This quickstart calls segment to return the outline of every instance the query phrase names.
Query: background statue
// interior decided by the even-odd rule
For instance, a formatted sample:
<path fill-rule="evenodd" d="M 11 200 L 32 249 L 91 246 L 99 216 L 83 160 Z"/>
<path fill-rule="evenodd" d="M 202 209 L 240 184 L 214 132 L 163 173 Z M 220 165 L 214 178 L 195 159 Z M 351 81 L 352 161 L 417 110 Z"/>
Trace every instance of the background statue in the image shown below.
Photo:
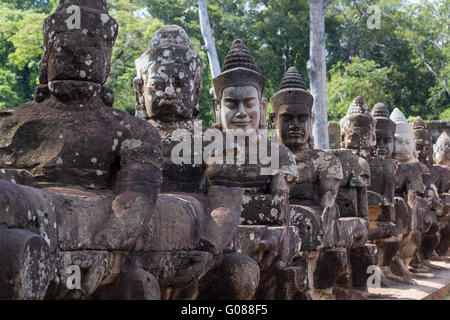
<path fill-rule="evenodd" d="M 412 126 L 398 108 L 395 108 L 391 114 L 390 119 L 396 123 L 395 140 L 394 157 L 399 163 L 396 175 L 395 204 L 397 225 L 402 231 L 403 236 L 401 245 L 391 265 L 391 270 L 396 274 L 403 277 L 404 281 L 414 284 L 415 283 L 409 271 L 409 265 L 415 255 L 421 244 L 422 232 L 426 232 L 429 228 L 431 224 L 431 220 L 426 215 L 427 209 L 427 203 L 421 198 L 425 191 L 425 185 L 423 181 L 422 174 L 426 172 L 426 167 L 419 165 L 418 154 L 415 148 L 415 140 Z"/>
<path fill-rule="evenodd" d="M 259 283 L 259 268 L 255 261 L 244 254 L 225 250 L 237 234 L 242 200 L 242 189 L 218 186 L 210 186 L 204 193 L 201 189 L 201 180 L 206 164 L 201 157 L 200 164 L 194 163 L 196 156 L 194 146 L 200 138 L 200 147 L 204 149 L 202 134 L 207 129 L 202 127 L 201 121 L 197 120 L 199 95 L 202 87 L 201 76 L 205 64 L 199 54 L 195 52 L 185 31 L 179 26 L 172 25 L 160 28 L 153 36 L 148 50 L 136 61 L 137 77 L 134 81 L 137 101 L 137 115 L 148 115 L 150 121 L 161 133 L 163 148 L 163 177 L 162 192 L 158 198 L 154 216 L 150 221 L 143 235 L 138 240 L 135 249 L 140 252 L 132 258 L 158 278 L 164 299 L 247 299 L 252 298 Z M 176 164 L 172 154 L 175 146 L 180 143 L 175 137 L 176 130 L 184 130 L 188 135 L 182 138 L 191 142 L 193 152 L 186 163 Z"/>
<path fill-rule="evenodd" d="M 293 265 L 293 260 L 298 250 L 299 237 L 297 228 L 290 225 L 289 188 L 298 176 L 295 161 L 292 154 L 287 148 L 267 139 L 267 125 L 266 121 L 267 101 L 263 96 L 265 78 L 258 72 L 253 58 L 242 40 L 235 40 L 225 59 L 221 74 L 212 80 L 217 97 L 214 102 L 214 110 L 216 122 L 215 127 L 222 129 L 229 136 L 236 135 L 238 140 L 236 158 L 246 159 L 241 164 L 237 161 L 232 164 L 211 164 L 206 171 L 205 178 L 206 183 L 212 185 L 221 184 L 237 187 L 242 187 L 244 191 L 239 236 L 232 245 L 254 258 L 259 264 L 261 271 L 261 282 L 255 297 L 261 299 L 293 299 L 305 288 L 304 270 Z M 269 166 L 261 160 L 261 147 L 266 148 L 267 154 L 271 161 L 277 160 L 280 165 L 271 172 L 264 174 L 261 170 Z M 260 151 L 252 153 L 251 147 L 257 145 Z M 254 162 L 250 161 L 254 155 L 259 156 Z M 278 155 L 274 152 L 279 150 Z"/>
<path fill-rule="evenodd" d="M 367 105 L 362 97 L 357 97 L 350 105 L 346 115 L 341 121 L 341 150 L 330 150 L 341 162 L 344 177 L 341 182 L 337 200 L 341 217 L 358 217 L 365 221 L 365 229 L 358 232 L 360 238 L 351 246 L 347 245 L 348 251 L 348 256 L 347 276 L 343 278 L 345 286 L 351 284 L 350 290 L 344 290 L 345 294 L 358 298 L 365 298 L 367 294 L 367 270 L 368 266 L 376 264 L 376 246 L 372 244 L 364 244 L 370 234 L 368 210 L 368 189 L 371 185 L 371 168 L 369 162 L 376 154 L 376 148 L 375 119 L 371 116 Z"/>
<path fill-rule="evenodd" d="M 291 66 L 284 76 L 278 92 L 272 97 L 271 102 L 274 112 L 270 115 L 272 130 L 280 135 L 280 143 L 289 148 L 293 153 L 296 160 L 299 177 L 296 184 L 292 185 L 290 191 L 290 201 L 292 216 L 292 224 L 299 228 L 301 238 L 302 250 L 308 255 L 309 285 L 309 295 L 314 299 L 320 299 L 331 298 L 333 286 L 346 263 L 346 249 L 337 249 L 339 238 L 338 220 L 339 216 L 339 208 L 335 202 L 340 182 L 343 177 L 341 164 L 337 158 L 330 153 L 311 148 L 309 143 L 314 117 L 312 110 L 313 98 L 306 88 L 303 80 L 295 68 Z M 329 272 L 324 272 L 325 267 Z"/>
<path fill-rule="evenodd" d="M 402 237 L 402 233 L 400 229 L 396 224 L 395 201 L 395 180 L 397 168 L 396 161 L 392 159 L 395 143 L 395 134 L 396 124 L 390 119 L 387 107 L 382 103 L 377 103 L 373 108 L 371 113 L 376 121 L 375 133 L 376 133 L 376 156 L 368 160 L 371 168 L 371 185 L 369 188 L 369 239 L 377 245 L 378 257 L 378 264 L 382 273 L 381 281 L 383 285 L 388 286 L 392 285 L 391 280 L 403 282 L 402 278 L 392 273 L 390 267 L 392 261 L 400 247 Z"/>

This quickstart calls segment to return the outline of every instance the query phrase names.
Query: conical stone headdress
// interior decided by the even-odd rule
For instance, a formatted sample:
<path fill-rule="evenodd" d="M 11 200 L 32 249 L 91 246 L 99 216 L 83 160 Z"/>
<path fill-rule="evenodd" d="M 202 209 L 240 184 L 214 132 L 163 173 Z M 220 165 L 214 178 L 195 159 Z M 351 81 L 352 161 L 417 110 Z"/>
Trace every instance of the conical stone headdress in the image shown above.
<path fill-rule="evenodd" d="M 390 119 L 396 123 L 396 133 L 399 134 L 406 134 L 410 135 L 414 137 L 413 129 L 411 123 L 410 124 L 404 115 L 398 108 L 395 108 L 392 113 L 390 117 Z"/>
<path fill-rule="evenodd" d="M 427 130 L 427 127 L 423 119 L 419 116 L 418 116 L 414 119 L 413 124 L 413 130 Z"/>
<path fill-rule="evenodd" d="M 253 57 L 242 40 L 239 39 L 234 41 L 229 52 L 225 58 L 221 74 L 213 79 L 214 88 L 218 98 L 220 99 L 223 90 L 228 87 L 235 86 L 252 86 L 258 89 L 262 96 L 265 87 L 266 79 L 258 71 Z"/>
<path fill-rule="evenodd" d="M 371 113 L 374 118 L 375 118 L 376 122 L 376 127 L 379 128 L 386 128 L 391 131 L 393 135 L 395 134 L 395 130 L 396 126 L 395 122 L 390 119 L 389 111 L 385 105 L 385 104 L 381 103 L 377 103 L 373 108 Z"/>
<path fill-rule="evenodd" d="M 290 67 L 285 74 L 282 80 L 279 90 L 271 99 L 272 108 L 276 114 L 280 105 L 291 104 L 303 105 L 308 108 L 310 112 L 312 108 L 314 100 L 312 95 L 306 90 L 306 87 L 302 77 L 298 72 L 295 67 Z"/>
<path fill-rule="evenodd" d="M 450 148 L 450 138 L 447 132 L 445 130 L 439 137 L 437 140 L 436 144 L 434 146 L 434 150 L 435 152 L 449 150 Z"/>
<path fill-rule="evenodd" d="M 349 107 L 345 117 L 341 121 L 341 133 L 345 129 L 351 126 L 354 127 L 370 127 L 375 128 L 375 121 L 371 114 L 370 114 L 368 106 L 365 101 L 362 97 L 358 96 L 353 101 Z"/>
<path fill-rule="evenodd" d="M 368 105 L 362 97 L 358 96 L 353 101 L 349 107 L 345 117 L 341 121 L 340 132 L 341 130 L 341 144 L 342 146 L 345 135 L 345 132 L 351 128 L 368 128 L 370 133 L 368 144 L 370 145 L 369 147 L 373 149 L 376 145 L 376 132 L 375 134 L 376 121 L 369 111 Z"/>

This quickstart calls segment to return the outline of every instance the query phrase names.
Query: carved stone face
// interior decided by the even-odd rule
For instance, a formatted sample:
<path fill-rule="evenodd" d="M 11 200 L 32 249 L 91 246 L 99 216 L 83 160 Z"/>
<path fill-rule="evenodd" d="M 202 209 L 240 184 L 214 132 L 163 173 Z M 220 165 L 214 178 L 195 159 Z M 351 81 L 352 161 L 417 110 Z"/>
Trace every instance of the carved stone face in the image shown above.
<path fill-rule="evenodd" d="M 94 36 L 88 36 L 78 37 L 68 33 L 62 33 L 54 35 L 54 45 L 49 48 L 49 57 L 47 67 L 48 77 L 48 81 L 61 80 L 66 80 L 89 81 L 104 84 L 109 73 L 110 63 L 112 48 L 105 50 L 107 46 L 106 42 Z M 78 51 L 78 55 L 73 53 Z"/>
<path fill-rule="evenodd" d="M 371 146 L 371 137 L 370 135 L 371 129 L 367 127 L 361 127 L 351 126 L 344 131 L 343 143 L 345 149 L 360 150 L 370 150 Z"/>
<path fill-rule="evenodd" d="M 166 121 L 190 119 L 198 115 L 199 111 L 198 101 L 202 86 L 201 76 L 204 66 L 202 58 L 194 51 L 187 35 L 181 27 L 175 26 L 166 26 L 159 29 L 153 36 L 149 49 L 136 61 L 137 77 L 135 81 L 135 89 L 137 102 L 141 110 L 145 110 L 150 118 Z"/>
<path fill-rule="evenodd" d="M 436 143 L 433 148 L 434 150 L 434 159 L 437 164 L 442 165 L 449 166 L 450 168 L 450 138 L 448 134 L 444 131 L 438 139 Z"/>
<path fill-rule="evenodd" d="M 433 164 L 433 154 L 432 141 L 418 137 L 416 137 L 415 142 L 416 149 L 418 154 L 419 161 L 429 167 Z"/>
<path fill-rule="evenodd" d="M 232 129 L 240 129 L 246 132 L 254 130 L 258 130 L 261 126 L 262 121 L 265 121 L 267 106 L 267 100 L 263 98 L 255 87 L 251 86 L 238 86 L 236 87 L 228 87 L 223 90 L 220 100 L 220 104 L 215 106 L 216 111 L 219 115 L 221 124 L 224 131 Z"/>
<path fill-rule="evenodd" d="M 57 80 L 67 80 L 86 81 L 105 84 L 110 70 L 110 61 L 114 44 L 118 31 L 118 25 L 114 19 L 108 15 L 106 11 L 97 9 L 95 1 L 89 4 L 95 7 L 79 6 L 73 15 L 66 12 L 69 3 L 65 4 L 61 2 L 57 10 L 44 21 L 44 41 L 45 51 L 40 67 L 40 83 Z M 73 22 L 69 17 L 73 17 Z"/>
<path fill-rule="evenodd" d="M 273 128 L 280 130 L 280 137 L 281 143 L 289 148 L 302 147 L 307 143 L 310 135 L 311 134 L 313 118 L 309 107 L 302 104 L 293 104 L 291 105 L 282 105 L 279 107 L 274 119 Z"/>
<path fill-rule="evenodd" d="M 173 50 L 167 49 L 161 51 L 161 55 L 155 58 L 150 63 L 147 74 L 143 74 L 143 92 L 146 110 L 149 117 L 165 120 L 173 120 L 181 118 L 191 118 L 199 113 L 198 99 L 202 88 L 201 79 L 201 73 L 203 69 L 203 62 L 199 61 L 195 58 L 188 62 L 186 60 L 186 51 L 182 49 L 180 50 L 175 47 Z"/>
<path fill-rule="evenodd" d="M 450 167 L 450 149 L 446 149 L 448 150 L 441 150 L 435 153 L 435 160 L 437 164 L 446 166 Z"/>
<path fill-rule="evenodd" d="M 395 144 L 395 139 L 394 134 L 389 130 L 384 129 L 386 128 L 377 128 L 376 131 L 376 145 L 378 153 L 379 156 L 383 158 L 392 158 L 394 150 Z"/>
<path fill-rule="evenodd" d="M 414 138 L 412 134 L 400 133 L 395 133 L 395 155 L 396 159 L 400 162 L 415 162 L 416 158 L 416 154 Z"/>

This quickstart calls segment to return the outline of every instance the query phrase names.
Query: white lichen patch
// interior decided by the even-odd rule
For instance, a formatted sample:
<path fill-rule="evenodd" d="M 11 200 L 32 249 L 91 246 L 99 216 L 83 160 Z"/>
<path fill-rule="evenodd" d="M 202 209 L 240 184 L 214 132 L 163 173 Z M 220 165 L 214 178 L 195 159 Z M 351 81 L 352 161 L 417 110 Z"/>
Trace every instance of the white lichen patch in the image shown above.
<path fill-rule="evenodd" d="M 112 151 L 116 151 L 117 147 L 119 142 L 118 139 L 114 139 L 113 142 Z"/>
<path fill-rule="evenodd" d="M 58 157 L 56 163 L 58 165 L 62 165 L 63 163 L 63 161 L 61 157 Z"/>
<path fill-rule="evenodd" d="M 86 76 L 86 72 L 83 70 L 82 70 L 78 73 L 80 74 L 80 78 L 85 78 Z"/>
<path fill-rule="evenodd" d="M 122 147 L 125 148 L 130 149 L 128 150 L 133 150 L 138 148 L 142 145 L 142 141 L 134 139 L 127 139 L 122 143 Z"/>
<path fill-rule="evenodd" d="M 272 208 L 271 211 L 271 216 L 275 218 L 276 218 L 278 214 L 278 210 L 274 208 Z"/>
<path fill-rule="evenodd" d="M 5 169 L 1 169 L 0 171 L 2 174 L 6 174 L 6 173 Z"/>

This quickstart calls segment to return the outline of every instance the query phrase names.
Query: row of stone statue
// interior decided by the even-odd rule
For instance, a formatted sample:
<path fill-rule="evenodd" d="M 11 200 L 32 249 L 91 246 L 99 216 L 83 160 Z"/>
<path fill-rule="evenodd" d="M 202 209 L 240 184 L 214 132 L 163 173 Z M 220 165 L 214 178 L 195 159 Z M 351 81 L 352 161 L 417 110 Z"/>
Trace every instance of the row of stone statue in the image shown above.
<path fill-rule="evenodd" d="M 207 147 L 205 135 L 237 131 L 244 132 L 244 142 L 251 143 L 246 132 L 267 131 L 266 117 L 268 102 L 263 95 L 266 80 L 257 70 L 253 57 L 240 39 L 234 42 L 223 64 L 222 73 L 212 81 L 217 96 L 214 101 L 215 129 L 205 128 L 197 118 L 204 63 L 182 28 L 167 25 L 155 32 L 148 49 L 136 62 L 138 76 L 134 82 L 136 97 L 136 118 L 112 108 L 115 94 L 104 86 L 109 73 L 112 50 L 119 27 L 109 14 L 104 0 L 61 0 L 57 9 L 44 23 L 44 55 L 39 67 L 40 84 L 36 89 L 34 102 L 0 112 L 0 299 L 347 299 L 368 297 L 367 281 L 371 265 L 380 267 L 382 285 L 392 285 L 393 281 L 414 283 L 414 274 L 436 267 L 429 262 L 436 255 L 445 258 L 450 240 L 450 140 L 444 132 L 435 146 L 434 165 L 431 138 L 423 121 L 418 117 L 412 127 L 397 108 L 390 116 L 384 104 L 377 104 L 371 112 L 361 96 L 355 99 L 341 123 L 341 149 L 324 151 L 314 149 L 311 134 L 313 120 L 313 100 L 296 68 L 290 68 L 284 76 L 279 90 L 271 99 L 270 125 L 282 145 L 258 135 L 258 145 L 277 158 L 279 165 L 269 174 L 261 174 L 267 163 L 249 161 L 249 149 L 227 144 L 200 164 L 173 162 L 173 150 L 180 142 L 173 133 L 180 129 L 193 133 L 191 158 L 195 157 L 199 126 L 203 151 Z M 218 160 L 230 147 L 236 156 L 248 160 L 229 165 Z M 80 29 L 67 24 L 73 4 L 81 11 Z"/>

